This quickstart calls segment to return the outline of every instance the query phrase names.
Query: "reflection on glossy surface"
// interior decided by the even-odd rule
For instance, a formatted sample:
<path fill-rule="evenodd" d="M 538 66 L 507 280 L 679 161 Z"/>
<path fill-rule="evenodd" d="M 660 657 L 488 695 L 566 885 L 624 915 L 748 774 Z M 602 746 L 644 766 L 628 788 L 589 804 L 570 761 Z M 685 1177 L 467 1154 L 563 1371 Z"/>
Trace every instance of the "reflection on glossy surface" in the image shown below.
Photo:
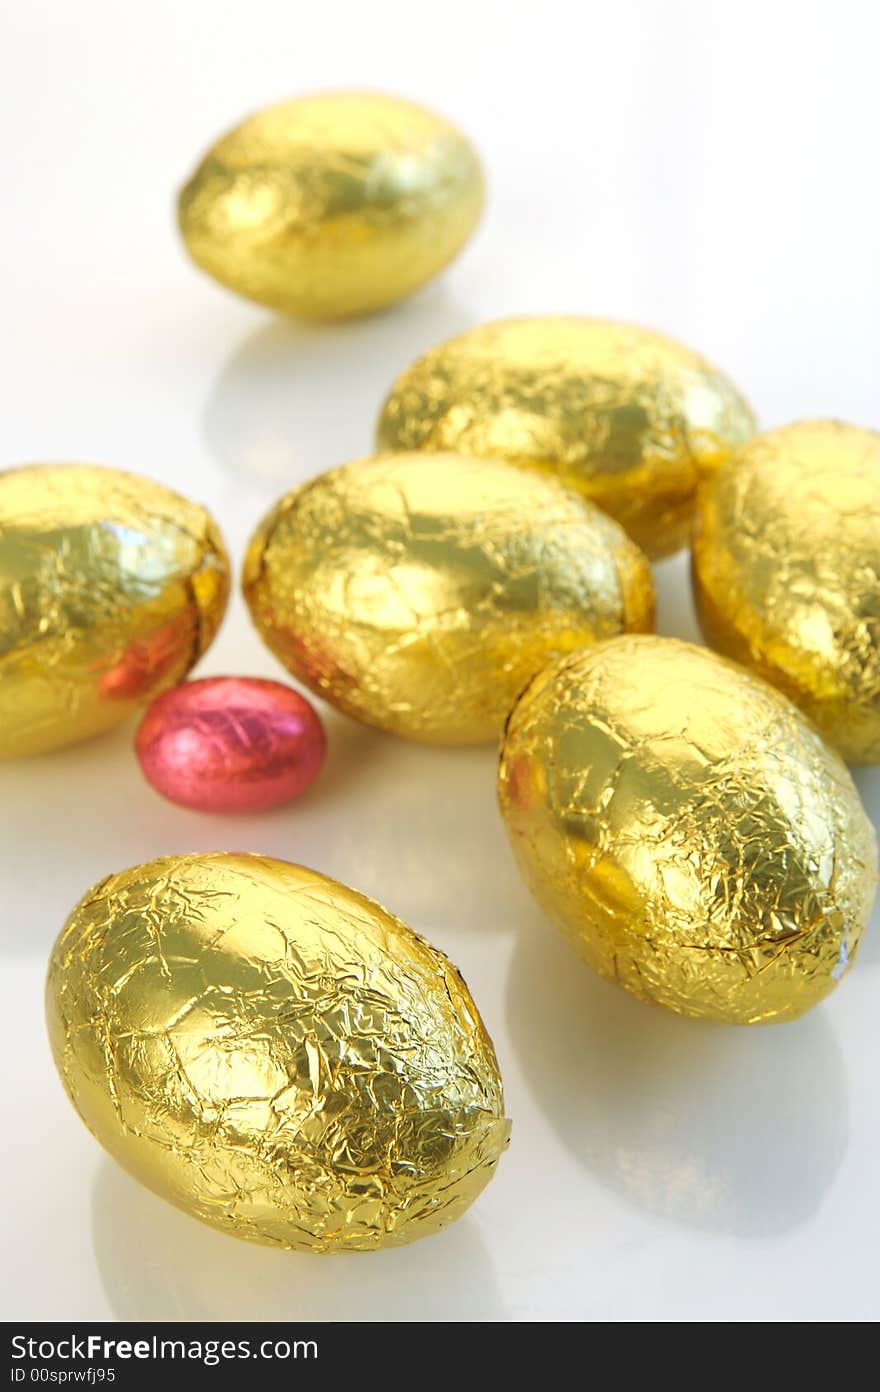
<path fill-rule="evenodd" d="M 374 416 L 391 375 L 438 333 L 459 331 L 470 319 L 467 309 L 451 298 L 444 287 L 434 285 L 389 313 L 339 326 L 298 324 L 282 321 L 265 325 L 247 336 L 226 362 L 208 399 L 203 428 L 211 453 L 232 475 L 269 498 L 287 486 L 370 450 Z"/>
<path fill-rule="evenodd" d="M 108 1161 L 100 1163 L 92 1196 L 94 1253 L 108 1300 L 119 1320 L 220 1321 L 285 1321 L 314 1320 L 395 1321 L 432 1320 L 440 1308 L 444 1319 L 470 1321 L 505 1319 L 491 1263 L 474 1220 L 469 1217 L 425 1243 L 368 1255 L 348 1254 L 329 1259 L 235 1243 L 168 1207 Z"/>
<path fill-rule="evenodd" d="M 523 893 L 497 811 L 494 784 L 497 754 L 494 748 L 434 750 L 366 732 L 367 745 L 382 768 L 383 816 L 371 816 L 368 781 L 360 785 L 357 805 L 350 803 L 347 818 L 335 818 L 324 845 L 335 867 L 344 862 L 347 878 L 378 899 L 388 898 L 393 884 L 395 904 L 402 917 L 416 924 L 446 950 L 450 928 L 459 934 L 507 931 L 520 909 Z"/>
<path fill-rule="evenodd" d="M 227 816 L 223 822 L 224 843 L 312 865 L 386 903 L 454 957 L 466 946 L 467 934 L 505 931 L 521 899 L 521 888 L 496 808 L 494 783 L 497 754 L 492 748 L 438 750 L 397 740 L 323 707 L 329 750 L 321 776 L 295 803 L 255 816 Z M 131 750 L 131 731 L 123 730 L 88 745 L 49 753 L 38 761 L 17 762 L 3 768 L 5 805 L 16 808 L 17 871 L 24 886 L 40 875 L 42 886 L 38 912 L 0 914 L 0 952 L 46 954 L 81 887 L 132 861 L 185 850 L 213 850 L 217 843 L 217 819 L 165 803 L 145 784 Z M 45 868 L 44 827 L 49 813 L 64 827 L 55 850 L 56 874 L 42 884 Z M 231 654 L 238 668 L 253 660 L 245 642 Z M 67 789 L 77 787 L 77 816 L 65 814 Z M 125 815 L 107 817 L 107 807 L 123 808 Z"/>
<path fill-rule="evenodd" d="M 560 482 L 500 463 L 453 454 L 397 453 L 358 459 L 286 493 L 260 523 L 247 549 L 242 584 L 254 623 L 269 648 L 292 673 L 331 704 L 366 723 L 407 738 L 435 744 L 470 744 L 497 740 L 515 699 L 528 680 L 555 658 L 621 632 L 648 632 L 653 624 L 653 583 L 647 559 L 614 521 Z"/>
<path fill-rule="evenodd" d="M 782 1234 L 806 1220 L 817 1209 L 840 1164 L 847 1145 L 849 1124 L 844 1064 L 833 1030 L 822 1010 L 779 1031 L 747 1031 L 680 1019 L 632 1000 L 585 971 L 575 972 L 569 952 L 536 921 L 518 941 L 509 978 L 508 1028 L 533 1095 L 563 1141 L 605 1185 L 635 1205 L 685 1227 L 759 1238 Z"/>

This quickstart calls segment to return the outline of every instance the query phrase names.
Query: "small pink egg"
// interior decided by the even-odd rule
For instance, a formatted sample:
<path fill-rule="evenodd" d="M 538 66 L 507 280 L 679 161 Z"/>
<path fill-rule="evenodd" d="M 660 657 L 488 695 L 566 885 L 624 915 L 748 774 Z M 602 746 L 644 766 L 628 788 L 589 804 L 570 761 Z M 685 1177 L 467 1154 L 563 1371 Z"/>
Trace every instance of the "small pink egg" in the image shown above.
<path fill-rule="evenodd" d="M 219 677 L 188 681 L 168 690 L 151 703 L 139 727 L 134 747 L 147 782 L 171 802 L 205 812 L 247 812 L 269 809 L 301 794 L 317 776 L 325 757 L 326 739 L 320 718 L 306 699 L 285 684 L 256 678 Z"/>

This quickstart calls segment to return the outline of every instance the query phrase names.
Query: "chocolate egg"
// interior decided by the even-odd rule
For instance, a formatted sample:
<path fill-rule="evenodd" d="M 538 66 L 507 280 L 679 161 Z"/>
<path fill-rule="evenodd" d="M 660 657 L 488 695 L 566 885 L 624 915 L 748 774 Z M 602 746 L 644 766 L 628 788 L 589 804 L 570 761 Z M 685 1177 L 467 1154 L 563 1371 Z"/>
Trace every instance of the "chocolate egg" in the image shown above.
<path fill-rule="evenodd" d="M 223 137 L 208 151 L 179 197 L 179 224 L 188 252 L 197 265 L 234 291 L 275 309 L 312 318 L 336 318 L 367 312 L 400 300 L 439 272 L 460 250 L 477 224 L 484 200 L 480 164 L 468 140 L 448 122 L 412 103 L 377 93 L 339 92 L 300 98 L 261 110 Z"/>
<path fill-rule="evenodd" d="M 255 622 L 267 644 L 299 679 L 344 712 L 396 734 L 435 743 L 471 743 L 497 738 L 512 702 L 524 683 L 552 658 L 622 630 L 650 628 L 653 616 L 653 590 L 648 562 L 614 522 L 559 483 L 494 461 L 475 461 L 452 455 L 399 454 L 360 460 L 319 477 L 285 496 L 259 527 L 246 557 L 243 587 Z"/>
<path fill-rule="evenodd" d="M 634 636 L 609 641 L 558 662 L 535 679 L 518 701 L 508 723 L 499 774 L 499 802 L 521 870 L 538 902 L 593 968 L 639 996 L 684 1014 L 735 1023 L 781 1022 L 798 1017 L 830 992 L 854 959 L 875 895 L 877 858 L 874 834 L 846 767 L 796 707 L 761 679 L 702 648 L 667 638 Z"/>
<path fill-rule="evenodd" d="M 231 1235 L 285 1248 L 313 1251 L 369 1250 L 409 1242 L 457 1218 L 487 1184 L 508 1138 L 499 1072 L 491 1043 L 461 976 L 442 954 L 367 897 L 308 869 L 258 856 L 222 853 L 164 858 L 103 879 L 75 907 L 54 948 L 46 987 L 50 1042 L 65 1088 L 84 1122 L 115 1159 L 145 1185 L 180 1208 Z"/>
<path fill-rule="evenodd" d="M 473 456 L 499 458 L 558 477 L 607 511 L 651 557 L 662 557 L 688 543 L 697 481 L 712 471 L 753 434 L 754 420 L 748 405 L 730 381 L 702 357 L 661 334 L 637 326 L 571 316 L 512 319 L 477 327 L 426 353 L 397 379 L 384 405 L 378 427 L 378 447 L 383 450 L 450 450 Z"/>
<path fill-rule="evenodd" d="M 0 756 L 37 753 L 90 736 L 114 726 L 163 689 L 181 680 L 211 643 L 224 611 L 228 593 L 228 564 L 219 534 L 207 511 L 169 489 L 143 477 L 84 464 L 45 464 L 14 469 L 0 474 Z"/>
<path fill-rule="evenodd" d="M 308 701 L 291 688 L 277 682 L 253 678 L 214 677 L 183 683 L 160 695 L 149 707 L 136 734 L 136 753 L 147 781 L 168 800 L 191 809 L 209 812 L 248 812 L 268 809 L 298 796 L 312 783 L 323 763 L 326 745 L 322 723 Z"/>
<path fill-rule="evenodd" d="M 759 435 L 700 490 L 693 555 L 694 590 L 701 626 L 710 644 L 758 671 L 802 707 L 845 757 L 855 762 L 880 763 L 880 434 L 834 421 L 807 421 Z"/>

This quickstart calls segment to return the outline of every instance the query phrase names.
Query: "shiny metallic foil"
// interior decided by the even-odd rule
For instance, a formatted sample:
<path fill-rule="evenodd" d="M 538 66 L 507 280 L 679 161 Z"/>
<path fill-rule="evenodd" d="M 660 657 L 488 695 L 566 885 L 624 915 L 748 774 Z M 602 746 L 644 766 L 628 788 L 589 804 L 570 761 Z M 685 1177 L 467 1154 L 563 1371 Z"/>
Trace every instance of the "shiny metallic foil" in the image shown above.
<path fill-rule="evenodd" d="M 478 327 L 426 353 L 399 377 L 385 402 L 378 425 L 379 449 L 454 451 L 481 457 L 495 457 L 552 474 L 578 490 L 617 520 L 652 559 L 664 556 L 688 543 L 697 481 L 711 472 L 751 436 L 756 425 L 748 405 L 730 381 L 702 357 L 662 335 L 638 326 L 573 317 L 510 319 Z"/>
<path fill-rule="evenodd" d="M 399 301 L 436 274 L 461 250 L 479 219 L 484 197 L 482 173 L 475 152 L 464 136 L 445 120 L 408 102 L 376 93 L 340 92 L 301 98 L 259 111 L 223 137 L 209 150 L 179 196 L 179 226 L 189 254 L 200 267 L 230 289 L 277 310 L 312 318 L 334 318 L 360 314 Z"/>
<path fill-rule="evenodd" d="M 447 958 L 372 900 L 309 869 L 258 856 L 218 853 L 164 858 L 104 879 L 74 909 L 54 948 L 47 983 L 47 1016 L 52 1050 L 65 1087 L 86 1125 L 119 1163 L 149 1188 L 187 1212 L 234 1236 L 281 1247 L 319 1252 L 362 1250 L 405 1244 L 458 1218 L 489 1181 L 509 1134 L 495 1054 L 466 986 Z"/>
<path fill-rule="evenodd" d="M 710 645 L 754 668 L 798 703 L 846 758 L 854 762 L 880 763 L 880 434 L 833 421 L 800 422 L 758 437 L 700 490 L 693 558 L 694 590 L 702 628 Z"/>
<path fill-rule="evenodd" d="M 687 1015 L 743 1024 L 781 1022 L 798 1017 L 828 994 L 852 962 L 874 901 L 877 864 L 875 837 L 845 766 L 796 707 L 762 680 L 706 650 L 669 638 L 634 636 L 613 640 L 563 660 L 531 683 L 510 715 L 500 766 L 499 802 L 521 870 L 538 902 L 594 969 L 641 997 Z"/>
<path fill-rule="evenodd" d="M 453 455 L 398 454 L 361 460 L 327 473 L 284 497 L 259 527 L 245 559 L 244 588 L 254 621 L 263 638 L 290 671 L 333 705 L 367 723 L 410 738 L 437 743 L 470 743 L 497 739 L 512 702 L 527 680 L 555 657 L 620 631 L 650 629 L 653 619 L 653 587 L 648 562 L 614 522 L 559 483 L 494 461 L 476 461 Z"/>
<path fill-rule="evenodd" d="M 229 589 L 228 563 L 218 531 L 206 510 L 149 479 L 96 466 L 45 464 L 0 473 L 0 756 L 33 754 L 91 736 L 118 724 L 160 691 L 182 679 L 211 643 L 224 611 Z"/>
<path fill-rule="evenodd" d="M 162 796 L 179 805 L 210 813 L 261 812 L 300 796 L 318 775 L 325 757 L 326 739 L 320 718 L 303 695 L 280 683 L 256 678 L 215 677 L 181 683 L 154 700 L 141 721 L 134 745 L 144 777 Z"/>

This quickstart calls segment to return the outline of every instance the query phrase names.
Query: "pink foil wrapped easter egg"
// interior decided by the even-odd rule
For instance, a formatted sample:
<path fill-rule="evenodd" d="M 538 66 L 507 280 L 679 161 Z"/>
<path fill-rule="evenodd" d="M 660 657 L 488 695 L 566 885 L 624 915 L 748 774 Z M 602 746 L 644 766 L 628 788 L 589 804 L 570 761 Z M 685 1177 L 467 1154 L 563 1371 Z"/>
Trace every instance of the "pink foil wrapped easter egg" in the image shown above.
<path fill-rule="evenodd" d="M 321 720 L 307 700 L 291 688 L 275 681 L 253 678 L 218 677 L 185 682 L 163 693 L 149 706 L 136 735 L 136 752 L 146 780 L 169 801 L 205 812 L 246 812 L 266 810 L 300 795 L 317 776 L 325 756 L 326 740 Z"/>

